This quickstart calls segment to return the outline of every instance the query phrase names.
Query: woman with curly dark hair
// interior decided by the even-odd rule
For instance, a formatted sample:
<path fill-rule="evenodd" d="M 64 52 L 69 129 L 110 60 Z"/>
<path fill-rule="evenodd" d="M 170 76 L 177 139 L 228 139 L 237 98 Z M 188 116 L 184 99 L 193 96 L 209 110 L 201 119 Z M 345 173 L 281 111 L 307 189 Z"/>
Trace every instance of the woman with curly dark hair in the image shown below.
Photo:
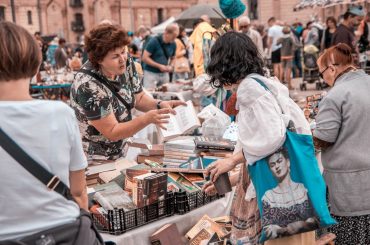
<path fill-rule="evenodd" d="M 146 94 L 138 77 L 133 60 L 128 54 L 127 47 L 129 43 L 126 31 L 117 25 L 107 24 L 101 24 L 91 30 L 85 39 L 86 49 L 89 59 L 77 73 L 71 89 L 71 105 L 74 109 L 79 122 L 84 150 L 90 160 L 115 160 L 122 156 L 126 140 L 148 125 L 153 123 L 163 128 L 164 124 L 168 123 L 169 113 L 174 113 L 173 107 L 185 103 L 177 101 L 158 101 Z M 147 113 L 132 119 L 131 112 L 134 108 Z"/>
<path fill-rule="evenodd" d="M 207 174 L 210 175 L 211 182 L 204 186 L 204 191 L 209 194 L 214 193 L 214 181 L 223 173 L 228 172 L 240 164 L 240 176 L 238 182 L 233 175 L 230 182 L 237 184 L 236 195 L 232 208 L 233 226 L 231 237 L 233 244 L 258 244 L 258 240 L 261 230 L 261 223 L 254 189 L 247 171 L 246 164 L 252 164 L 259 160 L 264 158 L 277 151 L 284 144 L 287 124 L 290 120 L 294 122 L 297 132 L 305 134 L 311 134 L 310 127 L 304 116 L 302 111 L 289 97 L 289 90 L 276 79 L 266 77 L 264 64 L 257 48 L 249 37 L 241 33 L 229 32 L 219 38 L 211 49 L 211 60 L 207 68 L 207 72 L 211 77 L 211 82 L 214 86 L 229 89 L 237 89 L 237 101 L 236 106 L 239 111 L 237 119 L 239 131 L 237 148 L 232 156 L 215 162 L 207 168 Z M 302 234 L 266 242 L 266 244 L 314 244 L 314 231 Z"/>

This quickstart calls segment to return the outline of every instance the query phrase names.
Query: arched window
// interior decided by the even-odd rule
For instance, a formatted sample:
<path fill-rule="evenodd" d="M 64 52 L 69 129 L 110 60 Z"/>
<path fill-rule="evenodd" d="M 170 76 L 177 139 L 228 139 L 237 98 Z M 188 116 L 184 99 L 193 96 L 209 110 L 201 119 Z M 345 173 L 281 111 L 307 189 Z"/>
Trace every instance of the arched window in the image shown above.
<path fill-rule="evenodd" d="M 0 6 L 0 21 L 3 20 L 5 20 L 5 7 L 4 6 Z"/>
<path fill-rule="evenodd" d="M 162 23 L 164 19 L 163 12 L 163 8 L 158 8 L 160 9 L 157 9 L 158 24 Z"/>
<path fill-rule="evenodd" d="M 27 11 L 27 15 L 28 23 L 30 25 L 34 24 L 32 22 L 32 11 Z"/>

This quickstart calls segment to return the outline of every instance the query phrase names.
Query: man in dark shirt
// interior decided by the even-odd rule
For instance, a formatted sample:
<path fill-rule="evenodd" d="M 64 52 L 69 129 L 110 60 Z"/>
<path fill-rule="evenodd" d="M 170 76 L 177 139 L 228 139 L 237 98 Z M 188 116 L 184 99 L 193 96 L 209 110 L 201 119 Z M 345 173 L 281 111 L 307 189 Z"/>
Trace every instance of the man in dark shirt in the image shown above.
<path fill-rule="evenodd" d="M 352 50 L 352 53 L 357 53 L 356 40 L 354 32 L 354 27 L 358 24 L 360 15 L 361 16 L 363 16 L 363 11 L 357 7 L 352 7 L 345 13 L 343 17 L 344 19 L 342 23 L 338 27 L 336 31 L 333 36 L 332 43 L 332 45 L 335 45 L 339 43 L 344 43 L 350 46 Z"/>
<path fill-rule="evenodd" d="M 176 45 L 175 40 L 179 33 L 179 28 L 177 24 L 171 24 L 166 27 L 165 32 L 161 35 L 151 38 L 145 48 L 142 57 L 144 73 L 144 87 L 148 89 L 153 89 L 163 84 L 169 82 L 169 72 L 172 72 L 173 68 L 170 63 L 175 54 L 176 49 Z"/>

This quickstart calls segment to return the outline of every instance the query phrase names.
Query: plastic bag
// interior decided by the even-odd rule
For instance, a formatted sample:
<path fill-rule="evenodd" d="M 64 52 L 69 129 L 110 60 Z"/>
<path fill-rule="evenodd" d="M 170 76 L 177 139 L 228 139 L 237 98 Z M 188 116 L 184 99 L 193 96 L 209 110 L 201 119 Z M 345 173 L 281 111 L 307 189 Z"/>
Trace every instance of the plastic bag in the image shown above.
<path fill-rule="evenodd" d="M 198 117 L 204 120 L 203 124 L 202 125 L 202 130 L 203 136 L 208 137 L 222 137 L 227 128 L 231 123 L 231 121 L 230 117 L 215 106 L 212 104 L 210 104 L 201 111 L 198 115 Z"/>

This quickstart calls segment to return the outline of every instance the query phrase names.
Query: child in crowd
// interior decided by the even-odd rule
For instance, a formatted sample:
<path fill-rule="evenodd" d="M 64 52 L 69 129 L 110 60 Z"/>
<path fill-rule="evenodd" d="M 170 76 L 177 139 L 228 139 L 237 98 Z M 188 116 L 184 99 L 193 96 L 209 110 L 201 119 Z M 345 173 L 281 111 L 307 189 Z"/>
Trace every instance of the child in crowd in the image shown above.
<path fill-rule="evenodd" d="M 280 38 L 277 40 L 277 44 L 281 44 L 282 45 L 281 50 L 281 57 L 284 73 L 284 81 L 288 83 L 288 87 L 289 89 L 293 89 L 291 82 L 291 75 L 294 56 L 294 53 L 299 44 L 291 34 L 291 31 L 289 26 L 284 26 L 283 31 L 284 36 Z"/>

